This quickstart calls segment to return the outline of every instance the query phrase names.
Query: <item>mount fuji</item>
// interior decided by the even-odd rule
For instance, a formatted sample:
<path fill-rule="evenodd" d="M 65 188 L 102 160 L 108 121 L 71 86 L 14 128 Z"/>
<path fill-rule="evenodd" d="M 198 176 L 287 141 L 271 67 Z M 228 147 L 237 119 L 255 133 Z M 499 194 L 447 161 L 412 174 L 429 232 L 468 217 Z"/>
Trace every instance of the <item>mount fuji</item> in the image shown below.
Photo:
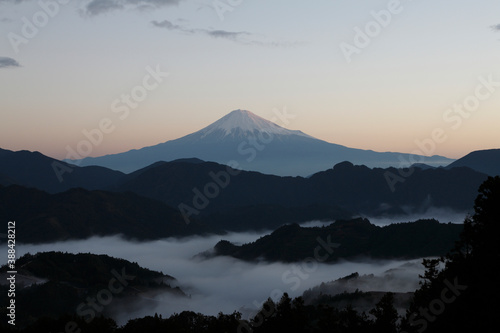
<path fill-rule="evenodd" d="M 300 131 L 287 129 L 245 110 L 235 110 L 208 126 L 198 131 L 180 138 L 137 150 L 131 150 L 126 152 L 98 157 L 67 161 L 81 166 L 98 165 L 128 173 L 150 165 L 158 161 L 171 161 L 179 159 L 193 158 L 225 164 L 240 169 L 284 176 L 308 176 L 320 171 L 332 168 L 335 164 L 346 161 L 371 167 L 401 167 L 401 160 L 410 161 L 419 160 L 433 166 L 445 166 L 454 161 L 443 156 L 417 156 L 408 154 L 389 152 L 382 153 L 369 150 L 354 149 L 317 139 Z"/>

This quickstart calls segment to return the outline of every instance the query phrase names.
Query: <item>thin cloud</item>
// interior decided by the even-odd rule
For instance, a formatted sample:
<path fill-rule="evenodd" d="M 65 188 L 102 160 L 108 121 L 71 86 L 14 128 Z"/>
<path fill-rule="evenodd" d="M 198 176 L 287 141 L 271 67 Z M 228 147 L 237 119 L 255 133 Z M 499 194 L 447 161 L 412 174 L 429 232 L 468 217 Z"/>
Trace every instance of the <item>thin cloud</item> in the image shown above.
<path fill-rule="evenodd" d="M 113 11 L 126 9 L 127 8 L 139 9 L 150 8 L 154 8 L 152 9 L 168 6 L 178 5 L 182 0 L 91 0 L 84 8 L 85 13 L 90 16 L 94 16 Z"/>
<path fill-rule="evenodd" d="M 107 0 L 94 0 L 85 6 L 85 10 L 87 14 L 92 15 L 97 15 L 108 12 L 114 10 L 123 9 L 124 7 L 123 1 Z"/>
<path fill-rule="evenodd" d="M 167 20 L 161 21 L 152 21 L 151 23 L 156 27 L 191 35 L 197 34 L 200 35 L 205 35 L 214 38 L 225 39 L 242 44 L 249 45 L 274 46 L 278 47 L 283 46 L 291 46 L 297 43 L 269 41 L 264 40 L 256 35 L 245 31 L 230 31 L 214 29 L 191 29 L 171 22 Z"/>
<path fill-rule="evenodd" d="M 495 25 L 491 26 L 492 30 L 499 32 L 500 30 L 500 24 Z"/>
<path fill-rule="evenodd" d="M 239 39 L 243 36 L 250 36 L 253 34 L 246 32 L 234 32 L 222 30 L 198 29 L 192 29 L 181 26 L 173 23 L 167 20 L 160 21 L 162 22 L 154 21 L 150 22 L 156 27 L 163 28 L 171 31 L 175 31 L 188 34 L 203 34 L 214 38 L 218 38 L 229 39 L 235 41 L 240 42 L 243 40 Z"/>
<path fill-rule="evenodd" d="M 165 20 L 160 22 L 156 21 L 152 21 L 151 23 L 155 26 L 160 28 L 164 28 L 170 30 L 176 30 L 184 32 L 193 33 L 193 31 L 189 29 L 184 28 L 171 22 L 167 20 Z"/>
<path fill-rule="evenodd" d="M 168 6 L 176 5 L 185 0 L 86 0 L 83 11 L 89 16 L 93 16 L 117 10 L 122 10 L 128 8 L 136 9 L 153 8 L 153 9 Z M 0 4 L 3 3 L 18 4 L 29 1 L 35 1 L 33 0 L 0 0 Z"/>
<path fill-rule="evenodd" d="M 14 59 L 9 57 L 0 57 L 0 68 L 1 68 L 20 67 L 22 66 Z"/>
<path fill-rule="evenodd" d="M 236 41 L 243 36 L 249 36 L 252 34 L 245 32 L 233 32 L 221 30 L 205 30 L 204 32 L 208 35 L 215 38 L 221 38 L 228 39 Z"/>

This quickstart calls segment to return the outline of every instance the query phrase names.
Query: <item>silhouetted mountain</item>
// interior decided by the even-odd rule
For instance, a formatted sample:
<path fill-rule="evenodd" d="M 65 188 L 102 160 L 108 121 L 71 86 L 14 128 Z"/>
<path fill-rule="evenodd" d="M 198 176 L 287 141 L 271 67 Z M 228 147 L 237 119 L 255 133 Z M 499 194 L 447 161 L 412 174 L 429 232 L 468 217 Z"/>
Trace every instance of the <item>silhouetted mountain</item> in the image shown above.
<path fill-rule="evenodd" d="M 457 167 L 467 167 L 482 173 L 492 176 L 500 175 L 500 149 L 491 149 L 489 150 L 484 150 L 476 151 L 472 152 L 450 164 L 445 168 L 449 169 Z"/>
<path fill-rule="evenodd" d="M 422 163 L 416 163 L 411 165 L 411 168 L 419 168 L 424 170 L 429 169 L 433 169 L 436 167 L 432 166 Z"/>
<path fill-rule="evenodd" d="M 196 164 L 183 162 L 164 162 L 122 177 L 118 185 L 108 188 L 114 191 L 129 191 L 165 202 L 170 206 L 183 208 L 187 215 L 196 216 L 255 205 L 277 205 L 285 207 L 303 207 L 311 205 L 336 206 L 347 211 L 371 215 L 392 214 L 401 214 L 424 211 L 430 207 L 446 207 L 461 211 L 470 210 L 478 187 L 488 176 L 466 168 L 455 168 L 448 171 L 442 168 L 423 170 L 415 167 L 410 176 L 405 178 L 399 176 L 401 171 L 394 168 L 384 169 L 355 166 L 349 162 L 337 164 L 334 168 L 316 174 L 308 178 L 296 177 L 281 177 L 231 169 L 226 166 L 210 162 Z M 392 187 L 388 180 L 390 174 L 401 178 Z"/>
<path fill-rule="evenodd" d="M 15 185 L 7 187 L 0 186 L 0 219 L 7 221 L 16 221 L 16 241 L 23 243 L 36 243 L 70 239 L 82 239 L 94 236 L 101 236 L 121 234 L 128 238 L 143 239 L 156 239 L 164 237 L 197 234 L 204 233 L 207 229 L 194 218 L 188 226 L 179 212 L 163 203 L 131 193 L 116 193 L 100 191 L 89 191 L 82 189 L 72 189 L 66 192 L 55 194 L 50 194 L 34 189 L 28 189 Z"/>
<path fill-rule="evenodd" d="M 18 220 L 26 225 L 22 241 L 37 242 L 122 233 L 127 236 L 147 239 L 209 232 L 273 229 L 285 223 L 298 223 L 314 219 L 329 220 L 350 218 L 355 213 L 370 215 L 401 215 L 406 213 L 423 212 L 430 207 L 441 207 L 464 211 L 469 209 L 477 188 L 487 176 L 467 168 L 412 169 L 412 174 L 406 178 L 397 176 L 403 174 L 397 169 L 371 169 L 365 166 L 355 166 L 349 162 L 338 163 L 334 168 L 315 174 L 308 178 L 296 177 L 282 177 L 233 169 L 225 165 L 193 159 L 184 159 L 172 162 L 158 162 L 127 175 L 98 167 L 72 167 L 72 172 L 64 175 L 64 181 L 59 184 L 52 168 L 53 163 L 62 163 L 38 153 L 2 151 L 0 157 L 5 163 L 1 164 L 0 180 L 4 184 L 22 184 L 57 192 L 65 188 L 82 185 L 88 188 L 105 188 L 114 192 L 133 192 L 139 196 L 128 193 L 91 192 L 75 189 L 53 196 L 40 192 L 14 187 L 1 189 L 0 215 L 7 220 Z M 399 177 L 395 183 L 388 182 L 388 173 Z M 46 228 L 54 232 L 41 232 Z"/>
<path fill-rule="evenodd" d="M 378 259 L 411 259 L 424 257 L 445 255 L 458 239 L 463 226 L 456 224 L 441 224 L 435 220 L 420 220 L 415 222 L 395 224 L 383 227 L 378 227 L 372 224 L 366 219 L 356 219 L 345 221 L 337 221 L 326 227 L 303 228 L 296 224 L 286 225 L 252 243 L 237 246 L 227 241 L 220 241 L 215 247 L 215 254 L 230 256 L 244 260 L 255 260 L 259 258 L 269 261 L 291 262 L 305 260 L 313 256 L 319 261 L 330 262 L 345 259 L 367 258 Z"/>
<path fill-rule="evenodd" d="M 172 162 L 158 163 L 154 166 L 139 170 L 122 178 L 117 186 L 112 186 L 107 189 L 121 192 L 131 191 L 140 195 L 160 200 L 176 208 L 179 204 L 184 203 L 194 206 L 192 202 L 198 190 L 204 192 L 207 184 L 214 184 L 219 187 L 218 195 L 211 198 L 205 209 L 200 210 L 207 213 L 238 207 L 267 204 L 272 204 L 289 206 L 304 205 L 316 202 L 312 201 L 304 203 L 296 196 L 301 188 L 300 184 L 305 182 L 304 178 L 281 177 L 232 169 L 224 165 L 211 162 L 197 163 L 181 162 Z M 215 187 L 211 189 L 210 185 L 209 191 L 216 191 Z"/>
<path fill-rule="evenodd" d="M 64 314 L 83 316 L 85 320 L 90 321 L 99 315 L 111 313 L 112 306 L 101 306 L 109 305 L 114 298 L 118 298 L 122 302 L 130 303 L 140 301 L 145 305 L 145 296 L 161 293 L 173 296 L 186 296 L 182 290 L 177 287 L 173 288 L 170 284 L 176 281 L 172 276 L 140 267 L 137 263 L 132 263 L 126 260 L 110 257 L 106 255 L 84 254 L 72 254 L 57 252 L 45 252 L 32 255 L 27 254 L 17 259 L 16 264 L 17 269 L 16 280 L 16 307 L 23 310 L 16 313 L 17 326 L 25 326 L 40 317 L 49 317 L 56 318 Z M 0 276 L 9 276 L 7 266 L 2 266 L 0 270 Z M 4 285 L 0 288 L 6 295 L 8 287 Z M 2 307 L 2 312 L 7 310 Z"/>
<path fill-rule="evenodd" d="M 91 190 L 98 189 L 115 183 L 119 178 L 123 176 L 123 173 L 97 166 L 83 167 L 76 166 L 48 157 L 38 152 L 20 151 L 13 151 L 0 149 L 0 185 L 6 185 L 15 184 L 27 187 L 36 188 L 51 193 L 55 193 L 65 191 L 71 188 L 79 187 Z"/>
<path fill-rule="evenodd" d="M 16 181 L 7 176 L 0 174 L 0 185 L 6 186 L 8 185 L 12 185 L 16 183 Z"/>
<path fill-rule="evenodd" d="M 453 160 L 440 156 L 412 156 L 408 154 L 387 152 L 382 153 L 369 150 L 354 149 L 320 140 L 299 131 L 288 130 L 274 123 L 245 110 L 235 110 L 212 124 L 198 131 L 175 140 L 168 141 L 157 145 L 121 153 L 92 158 L 88 157 L 83 159 L 79 165 L 98 165 L 129 173 L 147 166 L 159 160 L 172 161 L 181 158 L 189 158 L 194 157 L 223 164 L 236 164 L 242 169 L 284 176 L 307 176 L 330 167 L 335 164 L 346 160 L 371 167 L 385 167 L 401 165 L 401 159 L 408 161 L 417 159 L 433 165 L 447 165 Z"/>
<path fill-rule="evenodd" d="M 315 191 L 314 195 L 328 200 L 346 209 L 357 211 L 370 215 L 378 215 L 383 214 L 423 212 L 432 207 L 447 207 L 461 212 L 470 210 L 479 185 L 486 179 L 487 175 L 465 168 L 457 168 L 450 170 L 440 168 L 423 170 L 418 168 L 413 169 L 411 174 L 407 177 L 401 176 L 408 170 L 399 170 L 394 168 L 382 169 L 370 169 L 365 166 L 354 166 L 348 162 L 336 165 L 333 169 L 315 174 L 309 179 L 311 186 Z M 393 176 L 400 177 L 394 183 L 394 187 L 390 186 L 388 180 Z"/>
<path fill-rule="evenodd" d="M 99 191 L 89 191 L 82 189 L 72 189 L 63 193 L 51 194 L 38 190 L 13 185 L 6 187 L 0 186 L 0 219 L 17 222 L 16 227 L 18 231 L 17 240 L 23 243 L 42 243 L 72 239 L 83 239 L 93 236 L 107 236 L 120 234 L 125 237 L 143 240 L 148 239 L 156 239 L 173 236 L 181 236 L 210 233 L 222 233 L 229 231 L 257 230 L 261 229 L 272 230 L 286 223 L 294 222 L 298 223 L 311 220 L 331 220 L 351 217 L 352 213 L 331 205 L 313 205 L 301 207 L 287 207 L 276 205 L 256 205 L 225 210 L 207 215 L 192 217 L 187 224 L 179 211 L 157 200 L 146 198 L 130 192 L 122 193 Z"/>

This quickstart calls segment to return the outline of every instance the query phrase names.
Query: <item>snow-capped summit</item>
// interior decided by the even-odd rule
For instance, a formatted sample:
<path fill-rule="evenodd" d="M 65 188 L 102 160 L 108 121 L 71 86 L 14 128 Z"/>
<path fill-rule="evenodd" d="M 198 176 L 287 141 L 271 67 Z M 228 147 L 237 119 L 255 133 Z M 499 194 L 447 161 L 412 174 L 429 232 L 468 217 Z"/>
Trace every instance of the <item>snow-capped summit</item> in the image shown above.
<path fill-rule="evenodd" d="M 181 159 L 197 158 L 206 161 L 228 164 L 242 169 L 256 171 L 284 176 L 308 176 L 316 172 L 326 170 L 343 161 L 349 161 L 354 164 L 363 164 L 370 167 L 376 167 L 401 166 L 401 159 L 414 161 L 415 157 L 400 153 L 383 153 L 346 147 L 317 139 L 297 130 L 290 130 L 245 110 L 235 110 L 204 128 L 188 135 L 152 146 L 126 152 L 98 157 L 88 157 L 80 161 L 69 161 L 83 166 L 92 165 L 98 165 L 125 172 L 131 172 L 147 166 L 159 161 L 170 161 Z M 427 164 L 436 166 L 449 164 L 452 160 L 439 156 L 425 157 L 420 158 Z"/>
<path fill-rule="evenodd" d="M 217 121 L 197 132 L 194 134 L 199 134 L 202 139 L 210 135 L 215 135 L 221 138 L 228 136 L 234 137 L 245 136 L 259 132 L 275 135 L 298 135 L 310 137 L 300 131 L 294 131 L 286 129 L 247 110 L 242 110 L 238 109 L 231 112 Z"/>

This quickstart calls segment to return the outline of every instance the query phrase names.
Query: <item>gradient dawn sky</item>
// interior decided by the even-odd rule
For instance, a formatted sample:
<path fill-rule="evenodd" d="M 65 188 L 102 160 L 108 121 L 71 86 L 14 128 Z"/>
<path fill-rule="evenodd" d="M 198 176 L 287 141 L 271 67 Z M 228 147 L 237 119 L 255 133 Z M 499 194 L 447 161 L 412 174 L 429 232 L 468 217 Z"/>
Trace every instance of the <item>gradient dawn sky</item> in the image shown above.
<path fill-rule="evenodd" d="M 90 152 L 91 156 L 122 152 L 171 140 L 201 129 L 235 109 L 247 109 L 266 119 L 274 119 L 277 111 L 294 115 L 285 123 L 275 122 L 290 129 L 298 129 L 317 138 L 346 146 L 381 151 L 414 152 L 425 142 L 426 153 L 458 158 L 475 149 L 500 148 L 500 2 L 496 0 L 457 1 L 393 0 L 135 0 L 0 0 L 0 148 L 15 150 L 36 150 L 56 158 L 66 158 L 66 146 L 74 147 L 86 137 L 83 132 L 102 126 L 103 136 Z"/>

